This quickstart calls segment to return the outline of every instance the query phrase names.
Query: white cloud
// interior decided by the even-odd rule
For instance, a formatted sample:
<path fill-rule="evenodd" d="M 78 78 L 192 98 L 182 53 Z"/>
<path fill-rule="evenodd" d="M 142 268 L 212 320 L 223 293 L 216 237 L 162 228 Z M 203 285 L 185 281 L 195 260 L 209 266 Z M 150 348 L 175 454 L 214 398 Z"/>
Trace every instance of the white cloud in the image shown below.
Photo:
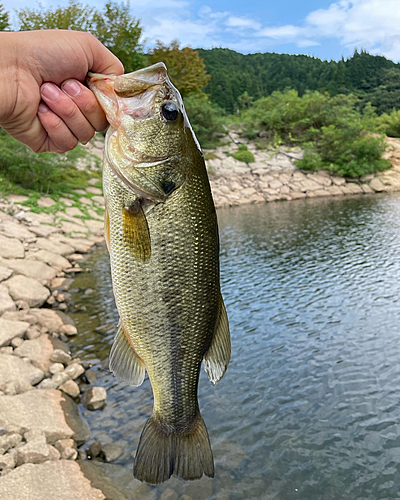
<path fill-rule="evenodd" d="M 243 28 L 253 30 L 260 30 L 262 26 L 260 23 L 248 18 L 243 17 L 229 16 L 227 20 L 226 21 L 226 26 L 237 28 Z"/>

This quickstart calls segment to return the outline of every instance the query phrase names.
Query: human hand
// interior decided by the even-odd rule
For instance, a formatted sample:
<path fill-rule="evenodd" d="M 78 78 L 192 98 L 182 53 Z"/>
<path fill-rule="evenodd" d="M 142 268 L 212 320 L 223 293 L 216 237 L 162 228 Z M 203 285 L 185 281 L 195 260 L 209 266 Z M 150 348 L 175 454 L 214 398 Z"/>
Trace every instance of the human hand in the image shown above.
<path fill-rule="evenodd" d="M 91 34 L 82 32 L 66 30 L 46 30 L 27 32 L 0 32 L 0 96 L 0 125 L 11 135 L 38 153 L 48 151 L 61 153 L 73 149 L 79 141 L 85 143 L 91 139 L 96 131 L 104 130 L 107 125 L 105 116 L 92 92 L 80 82 L 84 82 L 88 71 L 106 74 L 123 74 L 123 67 L 120 61 Z"/>

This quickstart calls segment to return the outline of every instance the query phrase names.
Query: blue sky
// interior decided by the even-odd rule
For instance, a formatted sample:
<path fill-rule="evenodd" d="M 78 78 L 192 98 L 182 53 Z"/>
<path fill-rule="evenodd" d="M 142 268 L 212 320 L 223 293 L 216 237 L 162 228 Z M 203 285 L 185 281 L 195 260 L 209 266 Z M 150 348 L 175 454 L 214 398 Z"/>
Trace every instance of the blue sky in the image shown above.
<path fill-rule="evenodd" d="M 325 59 L 337 59 L 351 55 L 356 47 L 367 49 L 370 53 L 383 55 L 396 61 L 400 61 L 400 0 L 253 0 L 246 2 L 235 0 L 217 0 L 212 2 L 197 0 L 131 0 L 131 13 L 141 20 L 147 47 L 152 46 L 157 38 L 168 44 L 175 37 L 184 45 L 195 47 L 228 47 L 243 53 L 270 51 L 312 55 Z M 1 0 L 10 11 L 16 8 L 37 6 L 37 2 L 30 0 Z M 66 5 L 68 0 L 42 0 L 41 4 L 45 7 L 58 4 Z M 82 0 L 101 9 L 106 0 Z"/>

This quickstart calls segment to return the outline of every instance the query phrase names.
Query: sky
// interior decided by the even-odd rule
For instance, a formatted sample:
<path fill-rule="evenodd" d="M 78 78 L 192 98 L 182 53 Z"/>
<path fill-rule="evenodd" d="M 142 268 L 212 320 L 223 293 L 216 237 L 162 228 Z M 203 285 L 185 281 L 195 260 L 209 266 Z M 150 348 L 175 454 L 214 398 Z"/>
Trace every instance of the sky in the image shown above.
<path fill-rule="evenodd" d="M 195 48 L 227 47 L 243 53 L 264 52 L 274 52 L 296 54 L 307 54 L 324 59 L 338 59 L 352 55 L 355 48 L 364 49 L 373 54 L 383 55 L 397 62 L 400 61 L 400 0 L 251 0 L 246 2 L 233 0 L 131 0 L 130 6 L 132 14 L 141 21 L 146 46 L 151 47 L 158 38 L 165 43 L 177 38 L 183 46 L 189 45 Z M 11 13 L 16 8 L 37 7 L 38 2 L 30 0 L 0 0 Z M 66 5 L 68 0 L 41 0 L 41 4 L 46 8 L 56 5 Z M 85 3 L 101 8 L 106 0 L 80 0 Z"/>

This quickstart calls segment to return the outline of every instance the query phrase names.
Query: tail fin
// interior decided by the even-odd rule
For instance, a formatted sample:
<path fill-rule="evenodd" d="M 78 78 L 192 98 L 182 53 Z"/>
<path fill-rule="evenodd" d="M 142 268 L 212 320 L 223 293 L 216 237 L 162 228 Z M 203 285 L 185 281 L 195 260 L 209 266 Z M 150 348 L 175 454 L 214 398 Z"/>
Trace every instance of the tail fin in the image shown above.
<path fill-rule="evenodd" d="M 214 466 L 212 453 L 207 430 L 200 413 L 189 429 L 183 432 L 172 432 L 165 429 L 155 416 L 151 416 L 147 422 L 141 436 L 135 459 L 134 477 L 142 481 L 153 484 L 163 483 L 173 475 L 180 477 L 185 480 L 192 480 L 201 478 L 203 473 L 209 477 L 214 477 Z"/>

